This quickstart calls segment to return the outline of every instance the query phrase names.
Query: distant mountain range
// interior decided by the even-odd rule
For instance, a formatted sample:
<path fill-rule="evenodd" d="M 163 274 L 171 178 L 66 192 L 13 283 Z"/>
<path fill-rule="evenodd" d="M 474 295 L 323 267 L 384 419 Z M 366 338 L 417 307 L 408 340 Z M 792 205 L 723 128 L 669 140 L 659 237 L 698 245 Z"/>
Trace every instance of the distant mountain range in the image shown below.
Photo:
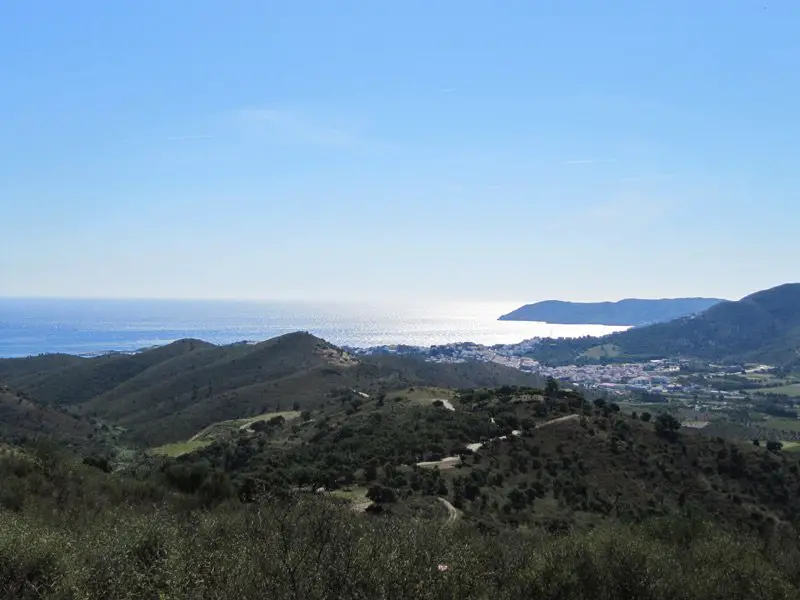
<path fill-rule="evenodd" d="M 674 299 L 626 299 L 615 302 L 582 303 L 551 300 L 525 305 L 507 314 L 501 316 L 498 320 L 511 321 L 534 321 L 557 324 L 596 324 L 614 326 L 639 326 L 669 321 L 678 318 L 699 313 L 723 301 L 715 298 L 678 298 Z"/>
<path fill-rule="evenodd" d="M 573 340 L 549 340 L 536 350 L 537 358 L 547 362 L 571 362 L 592 357 L 612 357 L 618 360 L 658 358 L 680 356 L 712 360 L 756 361 L 770 364 L 794 366 L 800 363 L 800 283 L 792 283 L 758 292 L 737 301 L 723 301 L 699 314 L 597 338 L 584 338 Z"/>

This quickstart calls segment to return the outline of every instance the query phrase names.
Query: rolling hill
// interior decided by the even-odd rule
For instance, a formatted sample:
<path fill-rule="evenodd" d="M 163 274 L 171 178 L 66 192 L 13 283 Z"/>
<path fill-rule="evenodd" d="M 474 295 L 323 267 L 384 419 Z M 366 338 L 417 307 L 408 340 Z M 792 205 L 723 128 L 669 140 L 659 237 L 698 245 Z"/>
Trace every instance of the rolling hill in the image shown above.
<path fill-rule="evenodd" d="M 70 414 L 57 408 L 42 405 L 23 393 L 13 391 L 7 387 L 0 385 L 0 440 L 19 442 L 23 440 L 50 439 L 69 444 L 86 445 L 88 438 L 93 432 L 93 428 L 87 420 Z"/>
<path fill-rule="evenodd" d="M 196 340 L 183 340 L 133 355 L 113 355 L 94 358 L 47 360 L 43 357 L 0 360 L 1 382 L 26 393 L 47 406 L 60 406 L 126 428 L 132 441 L 149 446 L 180 440 L 214 422 L 251 417 L 275 410 L 318 407 L 330 398 L 348 394 L 355 389 L 367 393 L 413 385 L 435 385 L 454 388 L 511 384 L 536 384 L 539 380 L 534 376 L 493 364 L 433 364 L 414 357 L 362 357 L 357 360 L 333 345 L 306 333 L 292 333 L 260 343 L 217 346 Z"/>
<path fill-rule="evenodd" d="M 271 488 L 302 486 L 347 492 L 341 496 L 363 499 L 357 491 L 377 483 L 392 491 L 391 511 L 402 513 L 422 503 L 435 510 L 438 498 L 445 498 L 466 519 L 489 527 L 569 524 L 578 527 L 616 519 L 633 521 L 687 511 L 727 526 L 756 528 L 769 521 L 791 524 L 800 505 L 794 493 L 800 483 L 797 456 L 743 443 L 730 442 L 689 429 L 666 430 L 660 418 L 644 421 L 601 402 L 589 403 L 577 393 L 560 391 L 557 403 L 548 403 L 539 389 L 509 388 L 451 394 L 448 405 L 404 389 L 383 399 L 365 399 L 354 404 L 331 402 L 311 412 L 305 421 L 288 420 L 254 431 L 245 429 L 179 458 L 182 470 L 188 465 L 207 465 L 226 470 L 237 484 L 246 487 L 259 480 Z"/>
<path fill-rule="evenodd" d="M 678 298 L 676 299 L 626 299 L 614 302 L 581 303 L 552 300 L 526 305 L 500 317 L 499 320 L 512 321 L 535 321 L 558 324 L 597 324 L 613 326 L 639 326 L 667 321 L 701 312 L 723 301 L 719 299 L 705 298 Z"/>
<path fill-rule="evenodd" d="M 796 363 L 800 355 L 800 285 L 794 282 L 752 294 L 738 301 L 722 302 L 697 315 L 626 331 L 599 338 L 585 338 L 578 340 L 550 340 L 537 350 L 538 356 L 544 360 L 559 361 L 575 361 L 593 347 L 601 345 L 613 346 L 621 359 L 642 359 L 681 356 L 712 360 L 756 361 L 779 365 Z"/>

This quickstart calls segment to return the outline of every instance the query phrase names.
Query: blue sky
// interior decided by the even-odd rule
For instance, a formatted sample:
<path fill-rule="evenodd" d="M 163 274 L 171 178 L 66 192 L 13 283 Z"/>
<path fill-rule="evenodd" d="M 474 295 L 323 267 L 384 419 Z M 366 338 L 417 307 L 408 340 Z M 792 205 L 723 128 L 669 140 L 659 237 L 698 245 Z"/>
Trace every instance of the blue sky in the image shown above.
<path fill-rule="evenodd" d="M 800 3 L 734 0 L 594 1 L 351 0 L 304 2 L 177 0 L 82 0 L 75 2 L 11 0 L 0 5 L 0 208 L 4 252 L 0 253 L 0 295 L 33 296 L 325 299 L 585 300 L 702 295 L 736 298 L 752 291 L 800 279 L 799 188 Z"/>

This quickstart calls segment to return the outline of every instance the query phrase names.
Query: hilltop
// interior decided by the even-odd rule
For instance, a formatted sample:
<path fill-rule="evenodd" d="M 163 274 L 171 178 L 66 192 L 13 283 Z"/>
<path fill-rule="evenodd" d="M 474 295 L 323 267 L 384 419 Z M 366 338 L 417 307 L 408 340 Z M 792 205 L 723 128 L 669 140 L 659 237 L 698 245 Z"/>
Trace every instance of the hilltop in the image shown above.
<path fill-rule="evenodd" d="M 525 305 L 507 314 L 501 316 L 498 320 L 513 321 L 534 321 L 558 324 L 596 324 L 614 326 L 639 326 L 668 321 L 701 312 L 723 301 L 719 299 L 707 298 L 679 298 L 675 299 L 626 299 L 614 302 L 583 303 L 551 300 Z"/>
<path fill-rule="evenodd" d="M 297 332 L 255 344 L 243 343 L 218 346 L 198 340 L 183 340 L 132 355 L 111 355 L 92 358 L 67 357 L 63 355 L 0 360 L 0 382 L 29 395 L 45 406 L 69 408 L 73 413 L 102 419 L 129 430 L 129 440 L 146 445 L 162 444 L 182 439 L 214 422 L 251 417 L 272 411 L 314 408 L 331 398 L 347 394 L 356 389 L 366 393 L 416 384 L 467 387 L 499 385 L 503 383 L 530 384 L 539 381 L 535 376 L 493 364 L 432 364 L 415 357 L 353 357 L 329 343 L 306 333 Z"/>
<path fill-rule="evenodd" d="M 602 346 L 613 349 L 618 360 L 662 358 L 679 356 L 713 360 L 754 361 L 780 365 L 796 362 L 800 356 L 800 285 L 794 282 L 752 294 L 738 301 L 726 301 L 715 305 L 700 314 L 613 334 L 599 338 L 583 338 L 575 340 L 549 340 L 536 350 L 535 355 L 545 362 L 573 362 L 586 357 L 586 353 L 595 347 Z"/>

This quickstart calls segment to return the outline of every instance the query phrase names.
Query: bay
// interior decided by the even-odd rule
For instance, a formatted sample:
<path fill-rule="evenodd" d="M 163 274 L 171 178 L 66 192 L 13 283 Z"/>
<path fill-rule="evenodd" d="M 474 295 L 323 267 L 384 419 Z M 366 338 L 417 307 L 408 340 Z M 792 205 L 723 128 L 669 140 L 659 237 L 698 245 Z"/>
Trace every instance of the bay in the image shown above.
<path fill-rule="evenodd" d="M 472 302 L 397 304 L 372 304 L 317 302 L 250 301 L 28 299 L 0 298 L 0 357 L 16 357 L 47 353 L 89 354 L 110 351 L 132 351 L 190 337 L 221 344 L 243 341 L 259 341 L 295 331 L 307 331 L 335 344 L 357 347 L 402 344 L 425 346 L 469 341 L 486 345 L 515 343 L 536 337 L 576 337 L 586 335 L 601 335 L 626 328 L 595 325 L 563 325 L 528 322 L 497 321 L 498 316 L 518 306 L 514 303 Z"/>

